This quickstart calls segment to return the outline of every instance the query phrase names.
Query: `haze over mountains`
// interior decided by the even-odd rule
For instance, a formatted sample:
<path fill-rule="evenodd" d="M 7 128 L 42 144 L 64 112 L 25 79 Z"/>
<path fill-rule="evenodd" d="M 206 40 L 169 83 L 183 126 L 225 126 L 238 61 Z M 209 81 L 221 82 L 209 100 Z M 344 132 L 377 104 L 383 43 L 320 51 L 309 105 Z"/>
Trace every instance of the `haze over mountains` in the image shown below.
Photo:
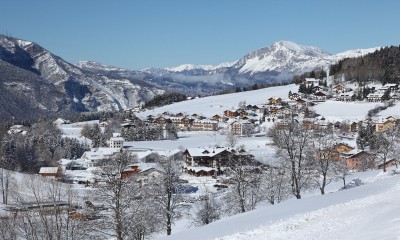
<path fill-rule="evenodd" d="M 129 76 L 149 81 L 158 86 L 171 90 L 180 91 L 193 94 L 208 94 L 211 92 L 216 92 L 228 87 L 247 86 L 256 83 L 264 84 L 269 83 L 290 82 L 294 74 L 298 74 L 318 68 L 325 68 L 341 59 L 351 57 L 358 57 L 376 51 L 380 47 L 365 49 L 352 50 L 337 54 L 332 55 L 316 47 L 304 46 L 288 41 L 280 41 L 274 43 L 270 46 L 256 50 L 248 54 L 236 61 L 229 63 L 223 63 L 216 66 L 208 65 L 199 65 L 185 64 L 180 66 L 168 68 L 150 68 L 137 71 L 132 71 L 115 67 L 110 67 L 94 62 L 86 61 L 82 61 L 77 64 L 80 68 L 104 74 L 110 74 L 118 76 Z"/>
<path fill-rule="evenodd" d="M 353 50 L 335 55 L 331 55 L 316 47 L 304 46 L 288 41 L 282 41 L 274 43 L 270 46 L 256 50 L 231 63 L 223 63 L 217 66 L 207 65 L 199 66 L 188 64 L 170 68 L 151 68 L 140 70 L 129 70 L 105 65 L 90 61 L 82 61 L 75 65 L 66 61 L 35 43 L 7 36 L 0 35 L 0 85 L 1 97 L 0 118 L 4 121 L 13 117 L 19 119 L 55 114 L 74 112 L 118 110 L 137 106 L 166 91 L 175 91 L 193 95 L 206 95 L 217 92 L 227 88 L 235 88 L 239 86 L 247 86 L 257 83 L 268 83 L 291 82 L 293 74 L 298 74 L 319 67 L 326 67 L 344 58 L 361 56 L 379 49 L 373 48 L 361 50 Z"/>

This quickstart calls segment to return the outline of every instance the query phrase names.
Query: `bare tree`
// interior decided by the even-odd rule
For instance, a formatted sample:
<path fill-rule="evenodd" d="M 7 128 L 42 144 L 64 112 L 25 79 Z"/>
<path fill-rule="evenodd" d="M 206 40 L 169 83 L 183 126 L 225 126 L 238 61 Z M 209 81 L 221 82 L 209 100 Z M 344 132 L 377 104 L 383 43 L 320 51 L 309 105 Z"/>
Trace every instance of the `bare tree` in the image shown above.
<path fill-rule="evenodd" d="M 183 161 L 180 159 L 173 157 L 166 157 L 164 158 L 160 158 L 159 163 L 162 169 L 162 177 L 155 179 L 153 179 L 153 183 L 157 192 L 157 197 L 154 199 L 155 203 L 159 208 L 160 217 L 162 218 L 162 222 L 166 229 L 167 235 L 171 235 L 172 229 L 172 225 L 174 221 L 182 217 L 181 211 L 180 211 L 183 207 L 183 195 L 185 191 L 186 187 L 180 183 L 179 178 Z"/>
<path fill-rule="evenodd" d="M 195 226 L 201 226 L 206 225 L 219 219 L 220 219 L 220 212 L 221 210 L 219 205 L 215 199 L 212 195 L 207 189 L 206 192 L 201 196 L 200 197 L 200 203 L 196 205 L 194 205 L 195 210 L 194 215 L 192 218 L 192 221 Z"/>
<path fill-rule="evenodd" d="M 350 175 L 351 175 L 351 173 L 349 167 L 348 168 L 346 160 L 336 160 L 338 161 L 334 161 L 333 168 L 334 171 L 337 178 L 341 179 L 343 182 L 343 187 L 347 186 L 346 185 L 346 177 Z"/>
<path fill-rule="evenodd" d="M 395 126 L 385 130 L 387 131 L 377 133 L 376 142 L 376 147 L 375 152 L 378 159 L 383 166 L 383 172 L 386 172 L 386 162 L 391 159 L 387 159 L 389 158 L 394 158 L 398 156 L 399 151 L 398 151 L 400 144 L 400 134 L 399 127 Z"/>
<path fill-rule="evenodd" d="M 23 181 L 24 191 L 20 194 L 16 212 L 17 216 L 15 224 L 19 238 L 31 240 L 42 239 L 55 239 L 60 240 L 64 239 L 69 240 L 80 238 L 85 238 L 89 233 L 85 227 L 77 220 L 70 217 L 69 213 L 76 209 L 79 203 L 79 198 L 76 192 L 69 186 L 51 179 L 44 179 L 40 177 L 27 176 Z"/>
<path fill-rule="evenodd" d="M 311 165 L 312 161 L 310 161 L 310 142 L 312 139 L 312 130 L 308 128 L 302 128 L 299 124 L 292 122 L 284 126 L 276 125 L 270 130 L 270 133 L 276 146 L 278 147 L 277 154 L 283 162 L 284 166 L 288 169 L 285 172 L 289 174 L 291 187 L 293 195 L 298 199 L 300 199 L 302 190 L 308 187 L 310 183 L 312 175 L 311 174 Z"/>
<path fill-rule="evenodd" d="M 279 167 L 268 166 L 267 169 L 263 170 L 262 177 L 261 175 L 260 191 L 263 197 L 263 200 L 267 200 L 272 206 L 276 203 L 279 203 L 287 198 L 290 194 L 290 189 L 289 182 L 287 178 L 287 174 L 285 172 L 285 168 Z"/>
<path fill-rule="evenodd" d="M 325 188 L 334 178 L 333 164 L 337 155 L 334 146 L 336 144 L 336 140 L 331 130 L 324 130 L 315 134 L 315 138 L 313 141 L 313 154 L 312 156 L 314 161 L 313 164 L 313 168 L 316 172 L 315 181 L 319 188 L 322 195 L 325 194 Z"/>
<path fill-rule="evenodd" d="M 104 204 L 105 208 L 105 219 L 98 226 L 96 230 L 104 234 L 115 238 L 119 240 L 128 239 L 136 239 L 141 240 L 155 231 L 154 222 L 155 215 L 148 206 L 151 200 L 150 196 L 152 192 L 148 185 L 141 184 L 136 175 L 132 176 L 127 176 L 123 173 L 127 165 L 135 162 L 135 156 L 131 155 L 127 151 L 119 153 L 112 158 L 105 161 L 102 167 L 102 172 L 106 182 L 97 184 L 96 198 L 95 201 L 99 204 Z"/>
<path fill-rule="evenodd" d="M 229 157 L 227 173 L 231 186 L 226 198 L 228 198 L 227 203 L 228 203 L 227 208 L 235 213 L 242 213 L 252 209 L 254 209 L 255 205 L 260 201 L 259 192 L 259 187 L 261 176 L 261 171 L 255 166 L 255 162 L 252 155 L 249 154 L 245 151 L 243 145 L 236 150 L 234 154 Z"/>
<path fill-rule="evenodd" d="M 228 131 L 225 139 L 227 143 L 227 146 L 233 148 L 235 147 L 238 142 L 238 137 L 234 135 L 231 131 Z"/>

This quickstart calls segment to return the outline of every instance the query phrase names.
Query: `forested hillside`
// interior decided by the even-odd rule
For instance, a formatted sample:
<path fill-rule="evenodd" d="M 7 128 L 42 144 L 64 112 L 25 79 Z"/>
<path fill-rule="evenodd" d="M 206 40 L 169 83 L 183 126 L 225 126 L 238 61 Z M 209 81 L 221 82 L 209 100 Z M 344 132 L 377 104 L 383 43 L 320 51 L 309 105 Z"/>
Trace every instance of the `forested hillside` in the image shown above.
<path fill-rule="evenodd" d="M 390 47 L 386 47 L 374 52 L 361 57 L 355 58 L 347 58 L 339 61 L 337 64 L 331 65 L 330 70 L 330 75 L 334 75 L 337 79 L 338 78 L 344 75 L 345 79 L 349 81 L 355 81 L 360 83 L 374 80 L 383 83 L 400 83 L 400 50 L 399 46 L 392 46 Z"/>

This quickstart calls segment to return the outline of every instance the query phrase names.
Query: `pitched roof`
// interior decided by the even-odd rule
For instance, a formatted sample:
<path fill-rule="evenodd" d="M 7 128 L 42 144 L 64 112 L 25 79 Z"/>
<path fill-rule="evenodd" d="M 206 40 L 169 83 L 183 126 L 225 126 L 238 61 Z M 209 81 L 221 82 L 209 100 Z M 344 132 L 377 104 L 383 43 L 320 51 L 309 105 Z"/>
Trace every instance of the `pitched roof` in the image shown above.
<path fill-rule="evenodd" d="M 216 148 L 210 147 L 212 148 L 189 148 L 185 150 L 192 156 L 199 157 L 203 156 L 206 157 L 212 157 L 224 151 L 231 151 L 231 148 L 224 148 L 226 147 L 220 148 Z"/>

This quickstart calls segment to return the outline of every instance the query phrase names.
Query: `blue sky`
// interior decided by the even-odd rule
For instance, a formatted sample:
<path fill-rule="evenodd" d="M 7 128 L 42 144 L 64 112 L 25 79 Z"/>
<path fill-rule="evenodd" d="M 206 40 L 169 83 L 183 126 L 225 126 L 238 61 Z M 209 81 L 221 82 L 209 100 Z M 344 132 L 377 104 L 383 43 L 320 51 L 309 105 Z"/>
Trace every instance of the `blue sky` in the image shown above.
<path fill-rule="evenodd" d="M 316 46 L 330 53 L 336 53 L 351 49 L 393 45 L 399 45 L 400 1 L 346 0 L 325 1 L 253 0 L 242 1 L 230 0 L 147 0 L 143 1 L 129 0 L 108 1 L 104 0 L 71 0 L 65 1 L 43 0 L 11 0 L 0 2 L 0 33 L 6 33 L 15 37 L 33 41 L 39 44 L 72 63 L 76 63 L 80 60 L 92 60 L 111 65 L 132 69 L 140 69 L 148 67 L 171 67 L 186 63 L 199 64 L 217 64 L 236 60 L 253 50 L 267 46 L 276 41 L 287 40 L 304 45 Z"/>

